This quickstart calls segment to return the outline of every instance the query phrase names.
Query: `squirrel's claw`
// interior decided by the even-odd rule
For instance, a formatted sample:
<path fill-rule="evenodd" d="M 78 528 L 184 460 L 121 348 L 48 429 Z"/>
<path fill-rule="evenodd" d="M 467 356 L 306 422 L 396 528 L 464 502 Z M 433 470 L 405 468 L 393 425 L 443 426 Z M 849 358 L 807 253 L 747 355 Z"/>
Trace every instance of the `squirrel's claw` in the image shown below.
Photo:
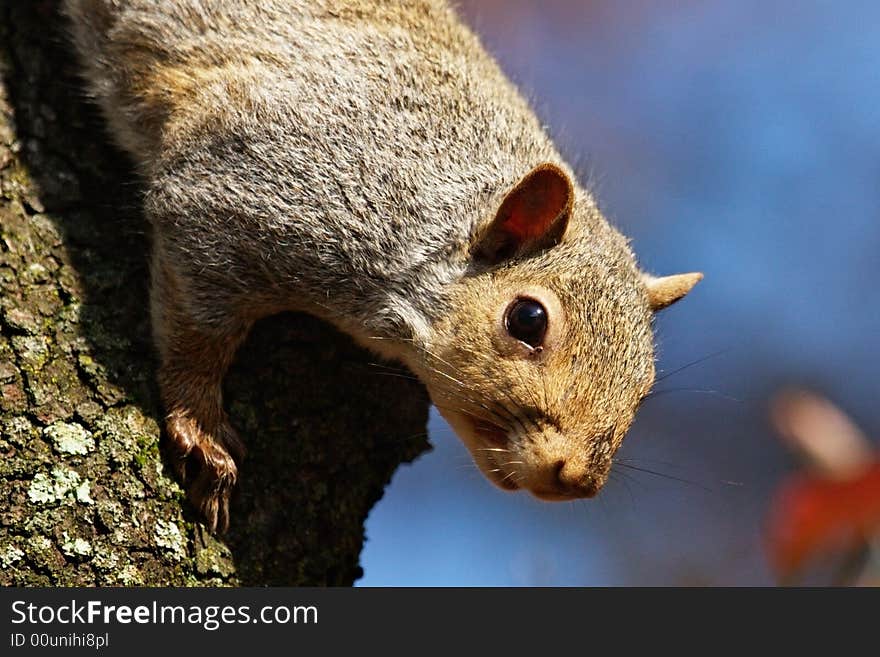
<path fill-rule="evenodd" d="M 179 415 L 171 415 L 167 425 L 169 441 L 175 467 L 191 502 L 199 512 L 206 526 L 213 532 L 225 533 L 229 525 L 229 501 L 237 479 L 237 464 L 244 456 L 244 446 L 228 422 L 224 421 L 212 435 L 207 433 L 193 419 Z"/>

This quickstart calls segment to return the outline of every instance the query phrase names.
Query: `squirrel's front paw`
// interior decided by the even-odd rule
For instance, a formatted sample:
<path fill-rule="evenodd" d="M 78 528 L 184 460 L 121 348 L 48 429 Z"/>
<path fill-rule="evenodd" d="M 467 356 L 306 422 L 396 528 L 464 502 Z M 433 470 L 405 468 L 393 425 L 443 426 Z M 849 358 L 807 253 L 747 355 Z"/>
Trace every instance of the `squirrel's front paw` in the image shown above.
<path fill-rule="evenodd" d="M 237 462 L 244 457 L 244 448 L 234 429 L 225 420 L 212 432 L 206 432 L 194 418 L 173 412 L 168 418 L 167 427 L 172 459 L 187 491 L 189 499 L 203 517 L 206 525 L 213 531 L 225 532 L 229 524 L 229 502 L 237 477 Z"/>

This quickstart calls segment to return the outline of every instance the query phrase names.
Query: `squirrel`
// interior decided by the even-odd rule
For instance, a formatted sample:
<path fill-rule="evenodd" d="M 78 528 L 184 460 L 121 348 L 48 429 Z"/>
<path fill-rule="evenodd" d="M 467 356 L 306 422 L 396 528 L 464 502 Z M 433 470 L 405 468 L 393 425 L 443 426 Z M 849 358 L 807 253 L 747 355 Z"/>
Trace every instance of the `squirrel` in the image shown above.
<path fill-rule="evenodd" d="M 327 321 L 381 357 L 402 362 L 423 382 L 435 406 L 461 439 L 486 477 L 504 490 L 524 489 L 547 501 L 593 497 L 606 482 L 613 457 L 655 378 L 653 314 L 686 295 L 702 276 L 699 272 L 654 278 L 640 269 L 627 240 L 607 222 L 590 192 L 580 185 L 522 94 L 445 0 L 62 0 L 87 90 L 102 110 L 112 136 L 132 158 L 145 182 L 144 209 L 152 227 L 151 314 L 168 445 L 189 497 L 210 529 L 223 532 L 229 524 L 229 501 L 246 448 L 222 409 L 222 380 L 234 354 L 256 319 L 286 310 L 306 311 Z"/>

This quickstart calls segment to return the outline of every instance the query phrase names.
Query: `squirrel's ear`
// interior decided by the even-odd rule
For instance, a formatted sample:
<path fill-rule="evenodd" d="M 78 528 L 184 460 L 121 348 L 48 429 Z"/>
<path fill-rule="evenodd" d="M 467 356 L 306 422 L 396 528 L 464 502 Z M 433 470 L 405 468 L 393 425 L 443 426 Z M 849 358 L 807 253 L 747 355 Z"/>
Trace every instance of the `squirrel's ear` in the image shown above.
<path fill-rule="evenodd" d="M 668 306 L 682 298 L 703 278 L 703 274 L 695 272 L 661 277 L 654 277 L 643 273 L 642 278 L 645 284 L 648 294 L 649 303 L 652 310 L 658 311 Z"/>
<path fill-rule="evenodd" d="M 497 264 L 515 256 L 554 246 L 561 240 L 567 226 L 574 199 L 574 189 L 571 181 L 565 172 L 554 164 L 546 163 L 538 166 L 525 176 L 505 197 L 492 221 L 479 234 L 471 250 L 474 258 L 490 264 Z"/>

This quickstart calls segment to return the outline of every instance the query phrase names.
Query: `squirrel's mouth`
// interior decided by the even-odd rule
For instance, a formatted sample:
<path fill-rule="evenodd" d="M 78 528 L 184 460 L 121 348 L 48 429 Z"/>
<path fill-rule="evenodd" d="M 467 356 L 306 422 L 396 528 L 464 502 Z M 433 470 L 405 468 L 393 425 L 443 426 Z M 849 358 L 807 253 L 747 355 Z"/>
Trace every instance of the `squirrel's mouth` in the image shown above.
<path fill-rule="evenodd" d="M 520 487 L 515 480 L 515 471 L 507 471 L 503 459 L 499 460 L 498 456 L 506 454 L 509 441 L 508 430 L 490 421 L 470 417 L 473 432 L 487 447 L 483 449 L 483 453 L 490 466 L 484 469 L 485 474 L 499 487 L 505 490 L 512 491 L 518 490 Z"/>
<path fill-rule="evenodd" d="M 513 480 L 515 476 L 515 471 L 506 472 L 502 472 L 500 468 L 494 468 L 493 470 L 489 475 L 490 480 L 501 489 L 509 491 L 516 491 L 520 489 L 519 484 Z"/>
<path fill-rule="evenodd" d="M 508 441 L 508 431 L 493 423 L 482 419 L 477 419 L 473 421 L 474 433 L 485 441 L 496 447 L 504 447 Z"/>
<path fill-rule="evenodd" d="M 438 409 L 465 443 L 472 454 L 475 462 L 483 473 L 493 484 L 506 491 L 515 491 L 521 487 L 515 479 L 518 479 L 516 471 L 509 468 L 511 464 L 507 462 L 513 458 L 510 451 L 510 435 L 509 430 L 491 421 L 478 417 L 462 409 L 455 409 L 437 404 Z"/>
<path fill-rule="evenodd" d="M 608 475 L 593 468 L 584 471 L 581 478 L 572 483 L 559 478 L 559 467 L 552 468 L 545 454 L 539 453 L 533 454 L 517 444 L 517 434 L 499 424 L 459 409 L 453 410 L 437 407 L 466 444 L 479 468 L 489 481 L 503 490 L 509 491 L 526 490 L 538 499 L 548 502 L 560 502 L 594 497 L 602 487 Z"/>

